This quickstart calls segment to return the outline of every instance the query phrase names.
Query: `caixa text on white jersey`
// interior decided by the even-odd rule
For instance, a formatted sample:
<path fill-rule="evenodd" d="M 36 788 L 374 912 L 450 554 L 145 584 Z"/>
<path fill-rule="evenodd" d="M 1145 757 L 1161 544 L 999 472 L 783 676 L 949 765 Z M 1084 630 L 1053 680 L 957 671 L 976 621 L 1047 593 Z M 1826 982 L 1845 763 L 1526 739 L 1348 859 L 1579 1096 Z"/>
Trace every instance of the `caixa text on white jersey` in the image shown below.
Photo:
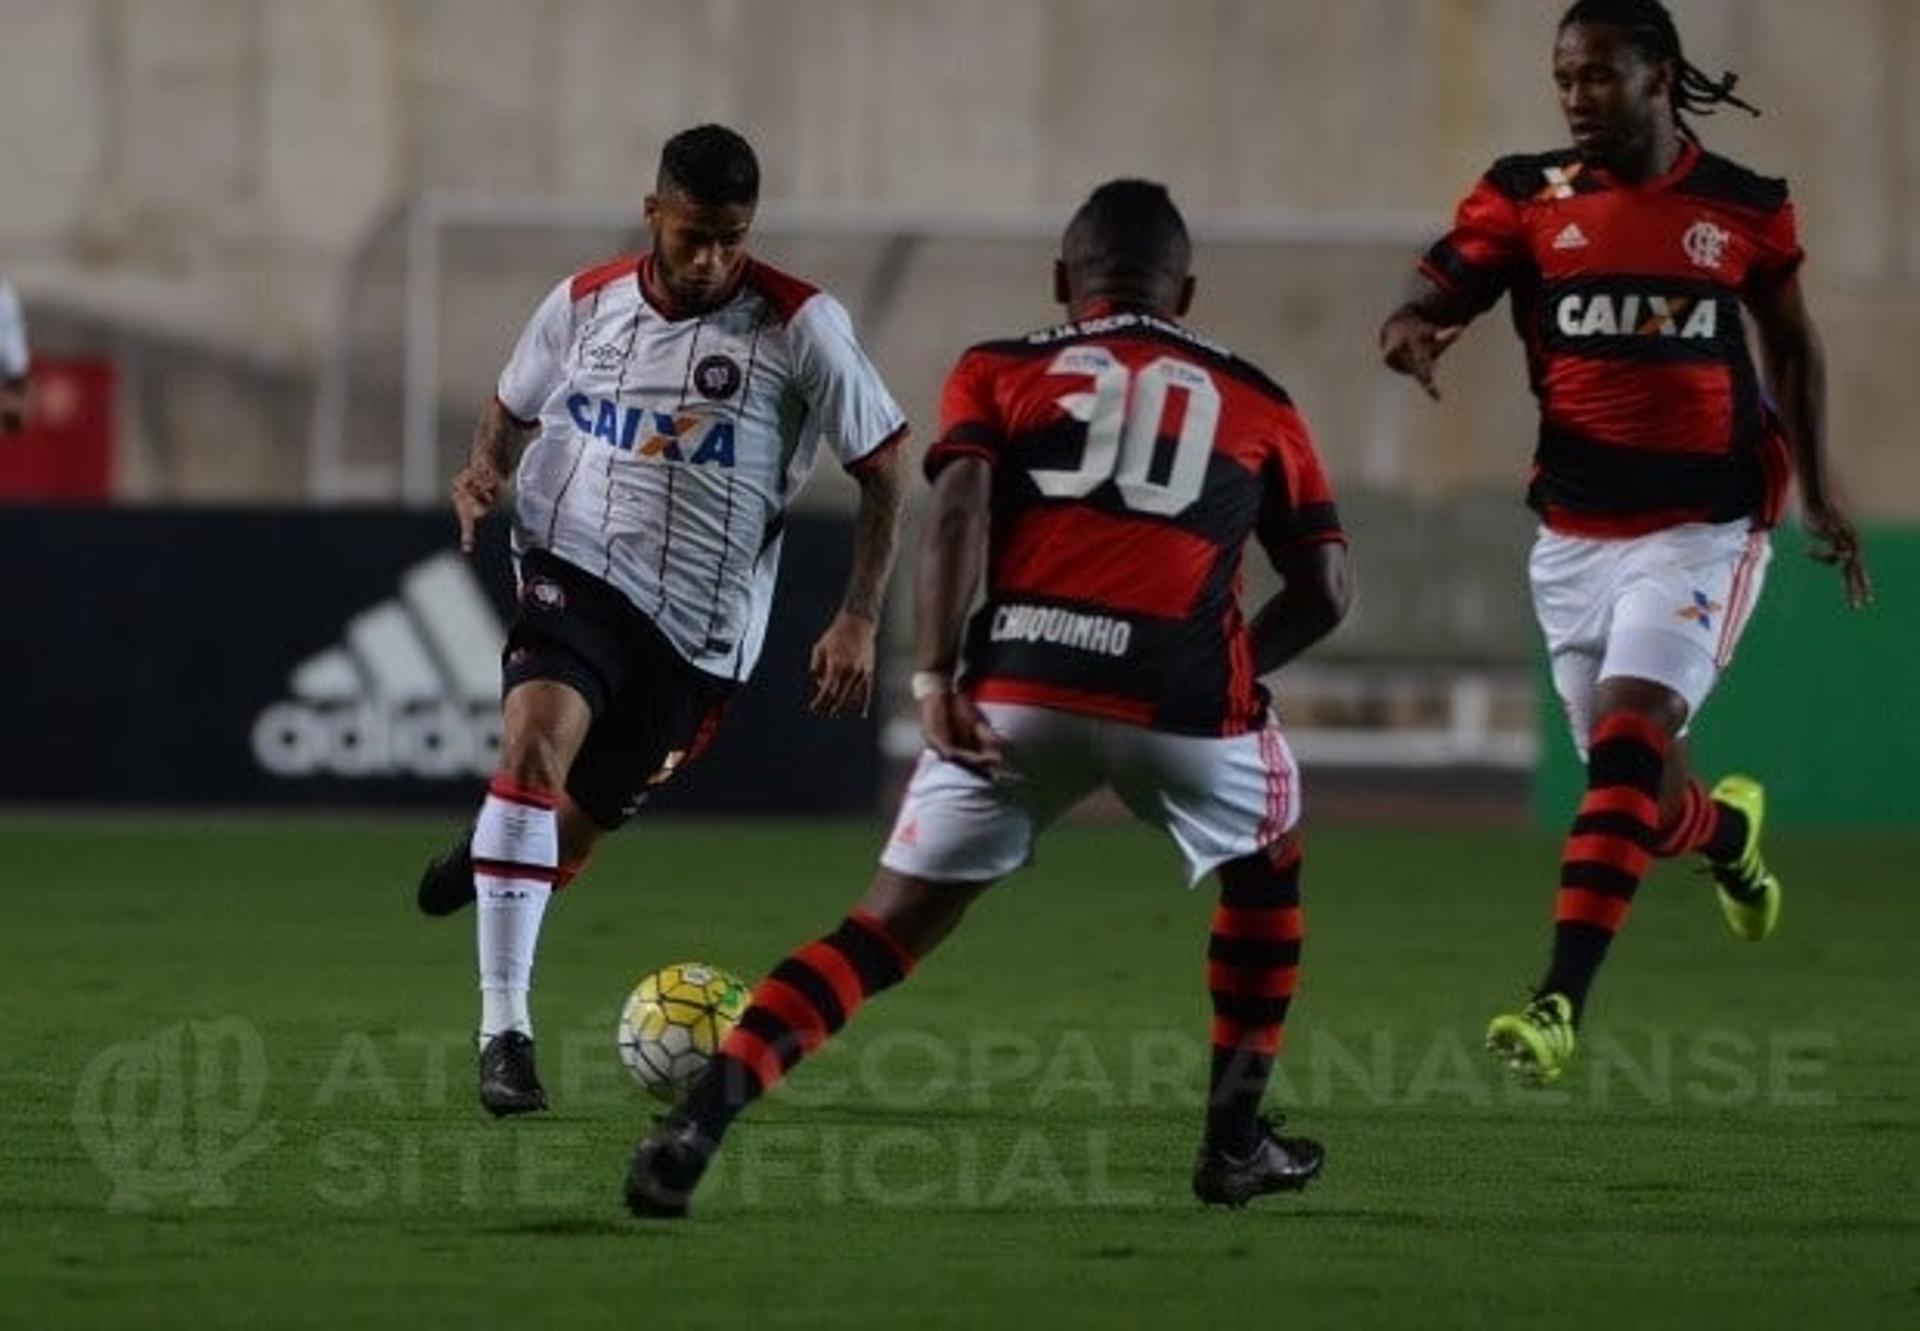
<path fill-rule="evenodd" d="M 581 433 L 601 440 L 617 450 L 666 461 L 731 468 L 735 465 L 734 425 L 731 419 L 696 412 L 664 413 L 636 405 L 623 406 L 611 400 L 577 393 L 567 398 L 566 409 Z"/>

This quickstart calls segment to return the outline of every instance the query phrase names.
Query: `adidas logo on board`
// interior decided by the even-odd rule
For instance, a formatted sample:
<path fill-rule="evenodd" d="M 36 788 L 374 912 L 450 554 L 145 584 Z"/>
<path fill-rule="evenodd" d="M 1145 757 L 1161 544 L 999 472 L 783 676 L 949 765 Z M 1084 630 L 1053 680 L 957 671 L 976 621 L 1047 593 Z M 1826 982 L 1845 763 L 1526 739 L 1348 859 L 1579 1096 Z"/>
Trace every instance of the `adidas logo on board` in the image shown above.
<path fill-rule="evenodd" d="M 280 778 L 412 776 L 439 780 L 489 775 L 498 746 L 500 657 L 505 634 L 495 610 L 466 560 L 448 551 L 421 562 L 401 575 L 397 594 L 349 618 L 340 641 L 294 666 L 287 682 L 292 698 L 267 706 L 255 720 L 251 737 L 254 756 L 265 772 Z"/>

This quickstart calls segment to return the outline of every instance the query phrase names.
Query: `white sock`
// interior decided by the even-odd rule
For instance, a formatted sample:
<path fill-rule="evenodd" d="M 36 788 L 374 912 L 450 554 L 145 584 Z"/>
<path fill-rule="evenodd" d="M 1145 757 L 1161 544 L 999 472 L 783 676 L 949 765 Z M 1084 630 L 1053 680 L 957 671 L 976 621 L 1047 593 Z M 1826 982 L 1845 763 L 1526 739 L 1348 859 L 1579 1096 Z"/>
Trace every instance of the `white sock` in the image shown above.
<path fill-rule="evenodd" d="M 496 778 L 481 809 L 470 848 L 475 864 L 478 972 L 482 1001 L 479 1035 L 480 1043 L 509 1029 L 532 1035 L 528 998 L 540 924 L 550 896 L 558 862 L 557 799 L 542 792 L 528 791 Z"/>
<path fill-rule="evenodd" d="M 479 1039 L 482 1045 L 493 1035 L 506 1030 L 517 1030 L 531 1035 L 532 1027 L 528 1004 L 528 988 L 488 987 L 484 985 L 481 990 L 482 1008 Z"/>

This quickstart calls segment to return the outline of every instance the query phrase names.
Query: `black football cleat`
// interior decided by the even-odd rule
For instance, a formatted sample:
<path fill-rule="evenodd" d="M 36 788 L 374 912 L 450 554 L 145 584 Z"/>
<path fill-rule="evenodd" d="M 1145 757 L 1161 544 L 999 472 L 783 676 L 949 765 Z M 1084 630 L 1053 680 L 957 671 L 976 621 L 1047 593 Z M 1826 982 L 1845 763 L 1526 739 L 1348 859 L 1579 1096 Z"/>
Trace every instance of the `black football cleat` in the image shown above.
<path fill-rule="evenodd" d="M 657 1120 L 655 1126 L 634 1150 L 625 1185 L 625 1203 L 636 1219 L 679 1218 L 687 1216 L 689 1200 L 717 1146 L 689 1122 L 670 1115 Z"/>
<path fill-rule="evenodd" d="M 1239 1208 L 1256 1196 L 1274 1192 L 1302 1190 L 1321 1170 L 1325 1152 L 1319 1143 L 1306 1138 L 1278 1136 L 1271 1121 L 1263 1117 L 1258 1122 L 1260 1136 L 1254 1148 L 1244 1156 L 1235 1156 L 1217 1148 L 1203 1144 L 1196 1159 L 1192 1180 L 1193 1193 L 1204 1203 Z"/>
<path fill-rule="evenodd" d="M 419 909 L 428 916 L 439 917 L 453 914 L 475 901 L 476 893 L 470 849 L 471 831 L 470 827 L 454 845 L 429 861 L 419 880 L 417 898 Z"/>
<path fill-rule="evenodd" d="M 511 1030 L 490 1037 L 479 1055 L 479 1097 L 483 1106 L 497 1118 L 546 1110 L 547 1099 L 535 1068 L 533 1039 L 523 1032 Z"/>

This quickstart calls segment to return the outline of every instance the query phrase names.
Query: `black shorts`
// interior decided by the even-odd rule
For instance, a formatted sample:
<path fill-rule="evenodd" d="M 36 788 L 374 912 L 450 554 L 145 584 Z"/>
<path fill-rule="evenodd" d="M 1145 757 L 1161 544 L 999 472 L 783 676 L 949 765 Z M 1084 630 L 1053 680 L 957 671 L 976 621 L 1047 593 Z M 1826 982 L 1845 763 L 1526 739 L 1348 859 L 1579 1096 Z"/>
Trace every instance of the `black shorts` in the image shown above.
<path fill-rule="evenodd" d="M 612 830 L 637 812 L 651 790 L 662 785 L 694 759 L 711 740 L 734 686 L 697 670 L 685 662 L 654 625 L 613 586 L 544 551 L 533 550 L 522 556 L 518 613 L 509 629 L 503 660 L 503 694 L 532 679 L 562 682 L 582 694 L 593 712 L 593 722 L 567 776 L 566 793 L 599 826 Z"/>

